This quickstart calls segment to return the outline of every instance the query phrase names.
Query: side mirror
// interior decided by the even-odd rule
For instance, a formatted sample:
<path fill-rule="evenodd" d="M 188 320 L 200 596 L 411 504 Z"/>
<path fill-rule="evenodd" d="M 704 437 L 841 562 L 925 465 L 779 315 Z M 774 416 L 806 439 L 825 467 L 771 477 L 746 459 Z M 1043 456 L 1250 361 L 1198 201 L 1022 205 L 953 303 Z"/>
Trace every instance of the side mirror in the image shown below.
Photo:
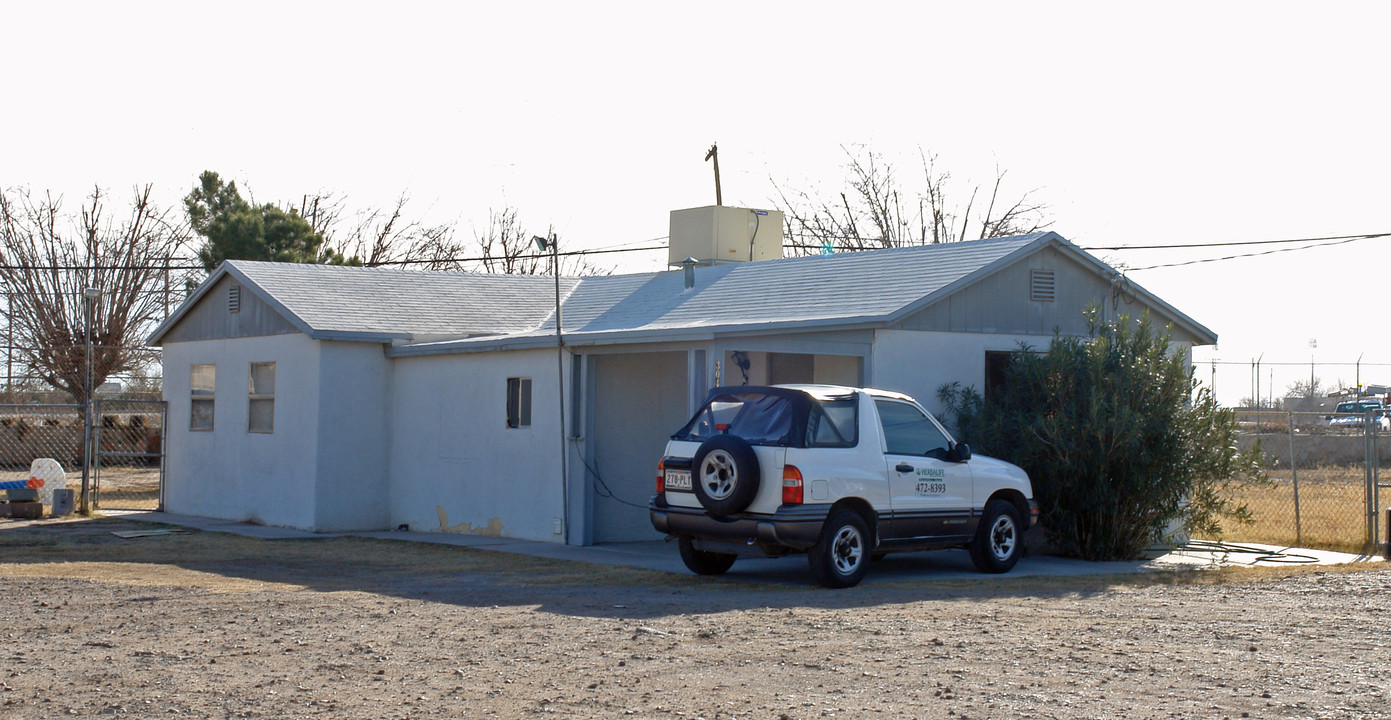
<path fill-rule="evenodd" d="M 962 443 L 958 443 L 952 448 L 951 457 L 952 460 L 959 463 L 971 460 L 971 450 L 968 444 Z"/>

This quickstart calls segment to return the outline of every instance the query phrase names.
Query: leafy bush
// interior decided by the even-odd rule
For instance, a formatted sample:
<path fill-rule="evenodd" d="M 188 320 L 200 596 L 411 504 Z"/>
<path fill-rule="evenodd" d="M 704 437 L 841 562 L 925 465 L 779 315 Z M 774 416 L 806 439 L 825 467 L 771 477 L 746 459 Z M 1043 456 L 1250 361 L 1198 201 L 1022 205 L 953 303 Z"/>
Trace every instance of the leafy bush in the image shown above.
<path fill-rule="evenodd" d="M 1183 353 L 1170 352 L 1170 332 L 1156 330 L 1147 315 L 1137 323 L 1124 316 L 1116 323 L 1102 323 L 1095 308 L 1088 311 L 1089 338 L 1055 336 L 1044 354 L 1023 347 L 1006 371 L 1005 391 L 987 400 L 971 389 L 947 384 L 938 391 L 963 441 L 1022 466 L 1030 474 L 1046 534 L 1064 553 L 1093 560 L 1132 559 L 1160 538 L 1173 521 L 1181 518 L 1188 530 L 1215 534 L 1222 518 L 1249 519 L 1249 510 L 1228 500 L 1236 486 L 1266 481 L 1257 449 L 1238 450 L 1235 413 L 1219 408 L 1208 390 L 1199 387 Z"/>

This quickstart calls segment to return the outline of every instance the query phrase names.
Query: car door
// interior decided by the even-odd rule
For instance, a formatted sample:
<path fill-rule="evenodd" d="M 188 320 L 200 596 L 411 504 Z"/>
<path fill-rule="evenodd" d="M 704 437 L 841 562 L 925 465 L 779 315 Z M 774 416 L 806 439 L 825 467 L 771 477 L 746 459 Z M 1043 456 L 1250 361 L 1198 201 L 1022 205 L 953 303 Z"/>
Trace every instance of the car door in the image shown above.
<path fill-rule="evenodd" d="M 891 518 L 886 524 L 886 541 L 934 537 L 964 537 L 969 533 L 973 487 L 969 464 L 946 460 L 952 444 L 945 432 L 933 419 L 912 403 L 886 398 L 876 398 L 875 402 L 885 441 L 885 468 L 891 495 Z"/>

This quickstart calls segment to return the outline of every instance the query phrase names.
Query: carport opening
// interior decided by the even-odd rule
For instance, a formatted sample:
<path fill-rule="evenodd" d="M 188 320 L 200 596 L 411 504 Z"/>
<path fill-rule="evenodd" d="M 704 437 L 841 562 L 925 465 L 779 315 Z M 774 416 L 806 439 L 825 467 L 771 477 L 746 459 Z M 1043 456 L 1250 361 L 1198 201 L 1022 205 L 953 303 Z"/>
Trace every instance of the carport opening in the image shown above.
<path fill-rule="evenodd" d="M 756 385 L 821 383 L 858 387 L 863 385 L 863 359 L 857 356 L 818 354 L 745 351 L 730 350 L 725 352 L 719 381 L 720 385 Z"/>

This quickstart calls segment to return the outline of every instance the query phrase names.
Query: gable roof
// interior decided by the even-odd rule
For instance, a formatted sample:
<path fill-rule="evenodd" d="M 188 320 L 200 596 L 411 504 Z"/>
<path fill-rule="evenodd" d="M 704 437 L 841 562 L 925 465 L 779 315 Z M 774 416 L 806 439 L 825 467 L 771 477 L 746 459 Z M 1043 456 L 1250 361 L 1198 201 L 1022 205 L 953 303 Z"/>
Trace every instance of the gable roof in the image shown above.
<path fill-rule="evenodd" d="M 231 277 L 253 291 L 288 319 L 297 329 L 315 339 L 348 340 L 382 342 L 520 332 L 536 328 L 554 309 L 554 277 L 527 276 L 230 260 L 222 264 L 171 316 L 157 327 L 148 343 L 157 344 L 223 277 Z M 576 278 L 561 278 L 562 294 L 579 283 Z"/>
<path fill-rule="evenodd" d="M 1054 247 L 1108 278 L 1119 273 L 1052 231 L 1004 238 L 872 251 L 696 267 L 694 288 L 684 288 L 684 270 L 624 275 L 561 279 L 562 331 L 567 344 L 652 342 L 702 339 L 724 332 L 755 329 L 766 332 L 884 326 L 899 320 L 1046 247 Z M 231 275 L 259 293 L 311 338 L 395 342 L 391 355 L 431 354 L 549 346 L 555 342 L 555 278 L 237 261 L 227 261 L 149 339 L 155 345 L 223 275 Z M 1127 290 L 1195 337 L 1215 343 L 1215 334 L 1132 282 Z"/>

